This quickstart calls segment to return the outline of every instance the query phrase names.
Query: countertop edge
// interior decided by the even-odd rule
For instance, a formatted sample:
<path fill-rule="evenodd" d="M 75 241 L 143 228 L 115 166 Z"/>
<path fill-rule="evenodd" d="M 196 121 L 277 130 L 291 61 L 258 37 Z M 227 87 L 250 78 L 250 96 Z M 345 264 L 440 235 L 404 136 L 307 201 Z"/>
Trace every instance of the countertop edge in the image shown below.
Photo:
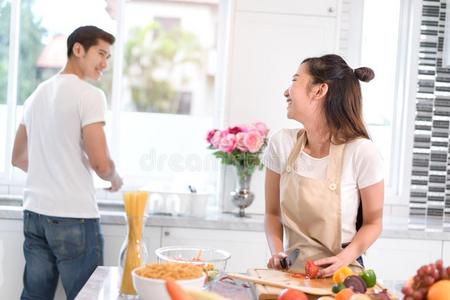
<path fill-rule="evenodd" d="M 199 218 L 183 216 L 149 215 L 146 221 L 146 226 L 165 227 L 175 227 L 218 230 L 228 230 L 247 231 L 264 232 L 264 216 L 259 214 L 252 214 L 245 218 L 238 217 L 234 214 L 228 213 L 220 213 L 211 215 L 206 218 Z M 382 238 L 404 239 L 412 239 L 442 241 L 450 241 L 450 227 L 445 226 L 432 228 L 422 228 L 412 225 L 408 222 L 408 218 L 400 217 L 386 216 L 384 219 L 383 231 L 381 235 Z M 118 211 L 100 211 L 101 223 L 107 225 L 126 225 L 125 213 Z M 14 206 L 0 206 L 0 219 L 7 220 L 21 220 L 23 215 L 22 211 L 22 207 Z"/>

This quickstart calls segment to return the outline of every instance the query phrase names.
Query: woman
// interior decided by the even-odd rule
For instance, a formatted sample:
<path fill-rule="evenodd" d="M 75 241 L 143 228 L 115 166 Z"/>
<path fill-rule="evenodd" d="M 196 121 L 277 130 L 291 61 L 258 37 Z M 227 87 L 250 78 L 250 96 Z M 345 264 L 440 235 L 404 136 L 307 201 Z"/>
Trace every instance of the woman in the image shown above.
<path fill-rule="evenodd" d="M 265 227 L 266 235 L 272 255 L 268 263 L 269 268 L 281 268 L 279 261 L 295 248 L 300 249 L 300 254 L 292 268 L 303 269 L 306 258 L 312 259 L 321 269 L 320 276 L 331 276 L 339 267 L 349 265 L 355 268 L 362 268 L 361 254 L 377 239 L 381 232 L 384 195 L 382 160 L 367 132 L 362 117 L 361 91 L 359 81 L 369 82 L 374 76 L 374 72 L 369 68 L 360 68 L 352 70 L 339 55 L 325 55 L 304 60 L 293 77 L 291 86 L 284 92 L 287 103 L 287 117 L 303 124 L 303 129 L 283 129 L 272 136 L 263 160 L 266 167 L 265 196 L 266 200 Z M 286 240 L 286 251 L 283 247 L 283 229 Z M 357 226 L 358 215 L 363 218 Z"/>

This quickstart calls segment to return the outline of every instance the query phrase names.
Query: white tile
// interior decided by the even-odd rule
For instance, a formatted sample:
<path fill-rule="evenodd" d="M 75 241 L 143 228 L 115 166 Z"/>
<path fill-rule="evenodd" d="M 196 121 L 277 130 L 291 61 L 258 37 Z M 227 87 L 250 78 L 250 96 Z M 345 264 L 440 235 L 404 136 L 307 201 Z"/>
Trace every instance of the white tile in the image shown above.
<path fill-rule="evenodd" d="M 95 197 L 97 200 L 100 199 L 106 199 L 106 194 L 107 192 L 103 189 L 96 189 L 95 193 Z"/>
<path fill-rule="evenodd" d="M 114 193 L 106 191 L 106 197 L 104 198 L 108 199 L 121 200 L 122 198 L 122 191 L 116 192 L 112 192 Z"/>
<path fill-rule="evenodd" d="M 0 185 L 0 195 L 3 194 L 3 195 L 8 194 L 9 194 L 9 186 L 7 185 Z"/>
<path fill-rule="evenodd" d="M 406 205 L 391 205 L 391 214 L 392 216 L 405 217 L 409 215 L 409 207 Z"/>
<path fill-rule="evenodd" d="M 24 187 L 22 186 L 9 186 L 9 194 L 12 195 L 23 195 Z"/>
<path fill-rule="evenodd" d="M 386 215 L 391 215 L 391 205 L 387 204 L 385 204 L 383 210 L 383 214 Z"/>

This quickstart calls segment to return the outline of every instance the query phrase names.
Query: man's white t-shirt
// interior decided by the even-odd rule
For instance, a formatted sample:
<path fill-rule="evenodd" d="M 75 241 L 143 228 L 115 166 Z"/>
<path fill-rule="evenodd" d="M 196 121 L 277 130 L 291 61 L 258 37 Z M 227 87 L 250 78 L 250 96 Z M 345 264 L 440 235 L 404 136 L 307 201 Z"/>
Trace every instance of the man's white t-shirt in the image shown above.
<path fill-rule="evenodd" d="M 30 97 L 25 101 L 23 123 L 26 127 L 28 147 L 28 174 L 24 191 L 24 209 L 41 214 L 52 216 L 82 218 L 99 218 L 98 208 L 95 199 L 95 192 L 92 175 L 87 156 L 84 151 L 82 136 L 82 127 L 94 123 L 105 122 L 106 99 L 104 93 L 99 89 L 82 80 L 73 74 L 57 74 L 39 85 Z"/>
<path fill-rule="evenodd" d="M 359 202 L 359 190 L 379 182 L 383 180 L 383 164 L 382 159 L 375 145 L 371 140 L 360 138 L 347 143 L 345 147 L 343 159 L 343 166 L 341 178 L 342 243 L 347 243 L 352 240 L 356 232 L 355 227 Z M 287 160 L 296 141 L 298 129 L 283 129 L 273 134 L 263 157 L 263 164 L 268 168 L 276 173 L 281 174 L 286 167 Z M 326 172 L 329 160 L 329 156 L 322 158 L 314 158 L 306 153 L 302 152 L 296 162 L 296 171 L 299 175 L 310 178 L 323 180 L 326 179 Z"/>

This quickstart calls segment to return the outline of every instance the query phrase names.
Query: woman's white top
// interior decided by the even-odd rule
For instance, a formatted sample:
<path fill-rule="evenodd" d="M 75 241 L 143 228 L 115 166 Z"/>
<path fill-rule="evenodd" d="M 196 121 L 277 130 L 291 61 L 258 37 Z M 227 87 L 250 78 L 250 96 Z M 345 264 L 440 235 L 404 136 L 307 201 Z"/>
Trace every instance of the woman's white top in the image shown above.
<path fill-rule="evenodd" d="M 383 180 L 383 161 L 379 152 L 375 145 L 371 140 L 360 138 L 347 143 L 344 152 L 341 182 L 342 243 L 347 243 L 352 240 L 356 232 L 355 227 L 359 202 L 359 190 L 377 183 Z M 280 175 L 285 168 L 290 153 L 295 144 L 297 136 L 298 129 L 282 129 L 272 135 L 263 157 L 262 161 L 265 166 Z M 304 152 L 301 152 L 296 162 L 296 172 L 302 176 L 314 179 L 325 180 L 329 157 L 317 158 L 311 156 Z"/>

